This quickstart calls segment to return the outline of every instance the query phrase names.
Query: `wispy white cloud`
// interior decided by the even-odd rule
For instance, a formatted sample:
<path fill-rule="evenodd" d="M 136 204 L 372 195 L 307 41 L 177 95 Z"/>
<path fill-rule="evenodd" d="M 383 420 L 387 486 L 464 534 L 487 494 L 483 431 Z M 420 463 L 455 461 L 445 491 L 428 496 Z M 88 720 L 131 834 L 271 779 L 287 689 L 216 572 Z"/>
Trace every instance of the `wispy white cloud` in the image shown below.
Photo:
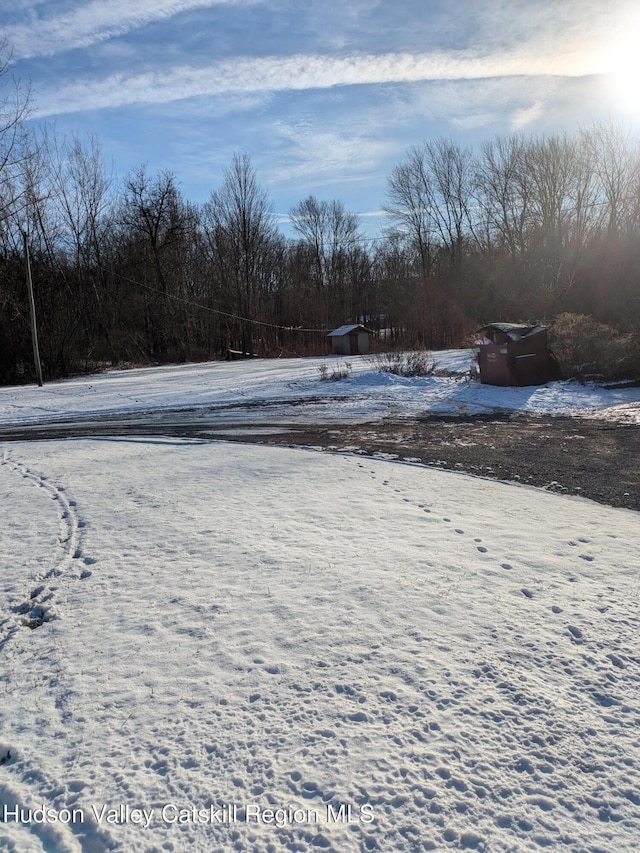
<path fill-rule="evenodd" d="M 584 82 L 584 87 L 588 89 L 589 76 L 567 78 L 555 76 L 530 76 L 520 76 L 438 81 L 428 86 L 399 89 L 397 97 L 398 104 L 394 114 L 405 124 L 412 123 L 417 114 L 425 121 L 433 122 L 445 117 L 452 127 L 463 133 L 469 138 L 478 133 L 522 130 L 556 110 L 558 100 L 569 83 Z M 568 122 L 573 121 L 571 111 L 567 111 L 565 118 Z"/>
<path fill-rule="evenodd" d="M 129 104 L 170 102 L 196 96 L 285 91 L 384 83 L 491 78 L 521 76 L 563 76 L 572 77 L 604 72 L 608 70 L 600 60 L 576 49 L 545 55 L 532 50 L 521 49 L 517 52 L 483 56 L 463 51 L 448 53 L 411 54 L 407 53 L 361 54 L 344 57 L 309 55 L 257 58 L 237 58 L 198 68 L 183 66 L 135 75 L 115 74 L 101 80 L 83 79 L 66 85 L 59 83 L 54 90 L 40 87 L 36 113 L 40 117 L 89 109 L 116 107 Z"/>
<path fill-rule="evenodd" d="M 290 124 L 281 121 L 272 125 L 272 132 L 285 147 L 287 152 L 286 160 L 281 160 L 279 168 L 271 170 L 270 180 L 273 184 L 304 188 L 308 183 L 310 173 L 314 175 L 314 184 L 318 186 L 349 182 L 356 183 L 370 178 L 371 171 L 385 156 L 389 156 L 393 148 L 393 141 L 375 138 L 368 127 L 360 128 L 339 126 L 329 130 L 320 126 L 321 121 L 314 119 Z"/>
<path fill-rule="evenodd" d="M 108 0 L 94 0 L 58 15 L 38 15 L 32 9 L 28 22 L 4 27 L 3 36 L 13 48 L 13 58 L 17 60 L 48 56 L 78 48 L 84 48 L 160 20 L 166 20 L 181 13 L 195 9 L 224 5 L 245 5 L 259 0 Z"/>
<path fill-rule="evenodd" d="M 511 123 L 512 129 L 516 131 L 522 130 L 533 123 L 540 118 L 544 111 L 544 106 L 543 102 L 539 101 L 527 107 L 516 111 L 512 118 Z"/>

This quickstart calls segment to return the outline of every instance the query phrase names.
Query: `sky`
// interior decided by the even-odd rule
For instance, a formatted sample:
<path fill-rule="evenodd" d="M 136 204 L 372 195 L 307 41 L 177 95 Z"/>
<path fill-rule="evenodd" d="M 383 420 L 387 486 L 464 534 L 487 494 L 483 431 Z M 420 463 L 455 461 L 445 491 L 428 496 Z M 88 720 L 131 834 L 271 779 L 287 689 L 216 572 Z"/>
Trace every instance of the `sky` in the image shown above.
<path fill-rule="evenodd" d="M 111 0 L 107 3 L 66 0 L 0 0 L 1 35 L 11 53 L 11 73 L 32 88 L 32 122 L 54 124 L 59 133 L 100 140 L 103 156 L 119 179 L 140 165 L 173 172 L 187 200 L 204 203 L 237 153 L 248 154 L 285 230 L 289 209 L 312 193 L 320 200 L 340 199 L 348 210 L 358 213 L 365 231 L 379 232 L 388 176 L 411 148 L 427 138 L 446 137 L 471 148 L 500 134 L 569 132 L 612 118 L 633 130 L 640 126 L 640 66 L 636 47 L 640 31 L 640 15 L 636 0 L 483 0 L 224 0 Z"/>

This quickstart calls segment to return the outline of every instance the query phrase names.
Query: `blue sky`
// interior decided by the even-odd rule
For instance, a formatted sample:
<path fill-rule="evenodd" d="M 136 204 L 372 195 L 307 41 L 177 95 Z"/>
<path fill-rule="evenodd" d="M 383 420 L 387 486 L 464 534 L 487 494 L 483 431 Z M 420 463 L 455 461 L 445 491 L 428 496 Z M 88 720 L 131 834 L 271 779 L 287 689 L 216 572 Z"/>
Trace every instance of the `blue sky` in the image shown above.
<path fill-rule="evenodd" d="M 430 137 L 445 136 L 470 147 L 498 134 L 568 132 L 611 116 L 624 121 L 634 131 L 640 126 L 640 11 L 635 0 L 350 0 L 57 0 L 0 0 L 1 34 L 13 51 L 12 74 L 32 86 L 34 123 L 54 123 L 61 134 L 97 135 L 105 158 L 120 177 L 145 162 L 151 172 L 164 168 L 173 171 L 186 198 L 203 202 L 218 185 L 234 153 L 247 153 L 278 214 L 285 216 L 291 207 L 311 193 L 327 201 L 338 197 L 349 210 L 359 213 L 366 231 L 378 231 L 388 175 L 411 147 Z"/>

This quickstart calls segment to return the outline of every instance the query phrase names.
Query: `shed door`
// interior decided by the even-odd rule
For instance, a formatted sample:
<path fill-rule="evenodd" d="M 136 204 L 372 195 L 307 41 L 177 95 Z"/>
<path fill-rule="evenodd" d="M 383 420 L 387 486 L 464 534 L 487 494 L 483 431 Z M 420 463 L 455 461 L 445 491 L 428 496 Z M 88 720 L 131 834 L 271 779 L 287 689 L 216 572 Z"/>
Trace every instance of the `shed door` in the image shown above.
<path fill-rule="evenodd" d="M 359 355 L 358 344 L 358 335 L 356 334 L 349 335 L 350 347 L 350 355 Z"/>

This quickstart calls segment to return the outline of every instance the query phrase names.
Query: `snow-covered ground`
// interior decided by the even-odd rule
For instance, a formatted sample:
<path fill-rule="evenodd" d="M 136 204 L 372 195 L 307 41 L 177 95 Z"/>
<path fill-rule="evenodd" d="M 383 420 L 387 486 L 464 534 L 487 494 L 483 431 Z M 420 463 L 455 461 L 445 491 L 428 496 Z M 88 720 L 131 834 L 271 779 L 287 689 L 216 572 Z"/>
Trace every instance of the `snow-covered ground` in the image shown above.
<path fill-rule="evenodd" d="M 432 354 L 439 369 L 452 375 L 406 378 L 379 372 L 370 357 L 252 360 L 150 368 L 130 371 L 110 371 L 103 374 L 50 383 L 41 388 L 30 386 L 0 388 L 0 423 L 39 423 L 45 420 L 66 420 L 98 414 L 142 413 L 170 409 L 188 409 L 220 424 L 235 421 L 265 420 L 265 407 L 270 421 L 375 421 L 385 416 L 412 417 L 430 414 L 485 413 L 497 410 L 518 410 L 535 413 L 591 416 L 640 423 L 640 388 L 611 390 L 569 382 L 553 382 L 543 386 L 519 388 L 496 388 L 465 377 L 474 361 L 473 350 L 453 350 Z M 350 365 L 351 378 L 336 382 L 319 380 L 321 367 L 329 371 Z"/>
<path fill-rule="evenodd" d="M 0 578 L 0 849 L 18 853 L 136 851 L 337 851 L 537 851 L 542 848 L 578 853 L 636 853 L 640 836 L 640 662 L 637 644 L 640 602 L 638 514 L 519 486 L 365 457 L 212 441 L 126 437 L 0 444 Z M 364 387 L 360 402 L 411 399 L 437 393 L 437 380 L 378 379 L 358 361 L 350 381 L 320 384 L 313 361 L 197 366 L 111 374 L 34 389 L 0 389 L 4 421 L 166 407 L 317 395 Z M 572 411 L 605 409 L 598 396 L 632 408 L 639 394 L 547 386 Z M 468 383 L 468 393 L 497 399 L 502 391 Z M 466 382 L 443 378 L 456 405 Z"/>

